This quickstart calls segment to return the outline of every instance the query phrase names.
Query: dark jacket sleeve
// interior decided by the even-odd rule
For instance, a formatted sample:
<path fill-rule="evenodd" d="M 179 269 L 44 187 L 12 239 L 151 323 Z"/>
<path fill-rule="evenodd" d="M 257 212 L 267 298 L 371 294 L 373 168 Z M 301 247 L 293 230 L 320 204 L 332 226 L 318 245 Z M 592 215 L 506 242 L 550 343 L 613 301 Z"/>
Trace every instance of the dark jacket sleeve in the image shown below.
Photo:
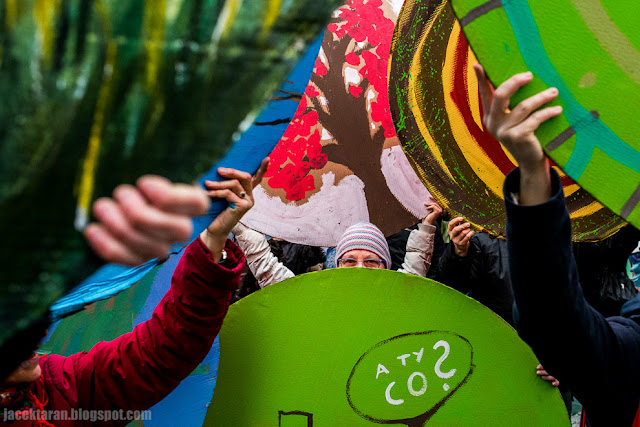
<path fill-rule="evenodd" d="M 565 381 L 584 406 L 593 425 L 631 425 L 640 395 L 637 382 L 640 377 L 640 327 L 632 320 L 620 317 L 606 319 L 585 302 L 571 248 L 571 227 L 559 175 L 552 169 L 552 196 L 547 202 L 533 206 L 519 206 L 512 201 L 512 194 L 519 192 L 519 169 L 509 173 L 505 181 L 504 194 L 507 212 L 507 239 L 511 279 L 519 316 L 518 333 L 531 346 L 545 368 L 561 381 Z"/>
<path fill-rule="evenodd" d="M 151 319 L 136 326 L 133 331 L 109 342 L 100 342 L 89 351 L 70 356 L 64 363 L 65 375 L 73 376 L 77 386 L 79 407 L 85 409 L 114 409 L 135 410 L 149 408 L 167 395 L 187 376 L 192 372 L 208 353 L 219 330 L 228 308 L 232 291 L 239 285 L 240 273 L 245 263 L 244 255 L 234 243 L 227 241 L 226 249 L 228 256 L 225 267 L 215 263 L 207 247 L 198 238 L 187 247 L 173 274 L 171 286 L 153 313 Z"/>
<path fill-rule="evenodd" d="M 477 278 L 473 273 L 478 270 L 472 267 L 478 263 L 478 249 L 473 238 L 471 239 L 467 257 L 460 257 L 455 252 L 455 246 L 453 242 L 449 242 L 446 246 L 438 262 L 438 280 L 443 283 L 461 292 L 466 294 L 472 291 L 472 285 Z"/>

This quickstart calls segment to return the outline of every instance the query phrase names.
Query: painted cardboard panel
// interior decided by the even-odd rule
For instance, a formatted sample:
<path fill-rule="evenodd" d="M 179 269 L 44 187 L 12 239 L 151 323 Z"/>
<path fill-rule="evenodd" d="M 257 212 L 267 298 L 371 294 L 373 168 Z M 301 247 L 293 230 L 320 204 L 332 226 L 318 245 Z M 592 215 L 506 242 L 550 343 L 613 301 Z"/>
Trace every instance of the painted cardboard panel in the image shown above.
<path fill-rule="evenodd" d="M 454 290 L 431 280 L 392 271 L 349 268 L 310 273 L 264 288 L 231 306 L 220 334 L 220 362 L 216 390 L 204 425 L 351 425 L 397 424 L 410 426 L 435 425 L 569 425 L 567 412 L 556 388 L 536 376 L 535 369 L 538 363 L 531 350 L 508 324 L 484 306 Z"/>
<path fill-rule="evenodd" d="M 640 4 L 633 1 L 604 2 L 592 1 L 544 1 L 529 2 L 522 0 L 510 2 L 457 0 L 452 3 L 466 36 L 493 83 L 497 85 L 515 73 L 530 70 L 535 79 L 511 101 L 515 103 L 552 85 L 560 90 L 556 104 L 563 106 L 563 114 L 542 125 L 536 133 L 548 155 L 571 177 L 603 204 L 638 228 L 640 224 L 640 127 L 636 117 L 640 100 L 640 89 L 638 76 L 640 36 L 636 29 L 634 17 L 640 13 Z"/>
<path fill-rule="evenodd" d="M 334 246 L 346 228 L 359 221 L 372 221 L 388 236 L 414 223 L 426 214 L 423 202 L 429 199 L 430 195 L 413 170 L 403 153 L 390 115 L 387 91 L 387 72 L 393 28 L 403 0 L 368 1 L 348 0 L 333 16 L 328 26 L 315 68 L 295 116 L 281 140 L 270 155 L 272 162 L 265 181 L 256 191 L 256 207 L 245 216 L 243 223 L 266 234 L 294 242 L 319 246 Z"/>
<path fill-rule="evenodd" d="M 24 328 L 33 316 L 43 315 L 47 307 L 101 264 L 91 257 L 78 230 L 89 220 L 89 206 L 95 198 L 109 193 L 115 186 L 149 172 L 165 175 L 174 180 L 193 181 L 225 153 L 241 123 L 249 116 L 249 124 L 326 22 L 331 10 L 341 4 L 336 0 L 284 2 L 263 1 L 162 1 L 10 0 L 0 3 L 2 50 L 0 56 L 0 90 L 3 100 L 0 110 L 0 233 L 3 237 L 0 254 L 3 285 L 0 291 L 0 342 L 15 327 Z"/>
<path fill-rule="evenodd" d="M 395 31 L 393 52 L 390 69 L 390 90 L 391 108 L 403 148 L 419 176 L 440 204 L 454 216 L 464 216 L 475 228 L 501 236 L 505 236 L 506 216 L 503 199 L 502 186 L 505 175 L 517 165 L 512 157 L 482 125 L 477 82 L 472 66 L 476 60 L 448 1 L 422 1 L 407 0 L 401 13 L 400 22 Z M 568 208 L 571 215 L 573 238 L 577 241 L 595 241 L 610 236 L 626 223 L 600 203 L 559 169 L 562 179 Z"/>

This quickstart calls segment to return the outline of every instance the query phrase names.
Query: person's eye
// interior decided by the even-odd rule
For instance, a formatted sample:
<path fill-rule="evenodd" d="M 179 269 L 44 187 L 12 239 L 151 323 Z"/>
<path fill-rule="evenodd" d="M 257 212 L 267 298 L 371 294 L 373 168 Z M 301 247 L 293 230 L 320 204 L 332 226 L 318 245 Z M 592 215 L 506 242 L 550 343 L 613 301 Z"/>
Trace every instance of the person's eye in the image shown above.
<path fill-rule="evenodd" d="M 348 258 L 344 259 L 342 261 L 343 266 L 348 267 L 353 267 L 357 265 L 357 260 Z"/>
<path fill-rule="evenodd" d="M 365 267 L 370 268 L 376 268 L 378 267 L 380 263 L 379 260 L 373 259 L 365 259 L 363 263 Z"/>

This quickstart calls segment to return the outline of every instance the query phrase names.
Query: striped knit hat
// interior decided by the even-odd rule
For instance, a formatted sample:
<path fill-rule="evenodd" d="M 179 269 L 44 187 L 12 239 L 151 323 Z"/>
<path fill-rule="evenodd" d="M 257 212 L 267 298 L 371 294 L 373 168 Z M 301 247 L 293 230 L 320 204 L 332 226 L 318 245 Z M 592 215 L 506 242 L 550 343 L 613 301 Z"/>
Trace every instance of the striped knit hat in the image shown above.
<path fill-rule="evenodd" d="M 391 257 L 388 244 L 382 232 L 373 224 L 366 222 L 359 222 L 349 227 L 343 234 L 336 248 L 336 260 L 340 258 L 346 253 L 352 250 L 367 250 L 379 256 L 385 263 L 385 268 L 390 269 L 391 265 Z"/>

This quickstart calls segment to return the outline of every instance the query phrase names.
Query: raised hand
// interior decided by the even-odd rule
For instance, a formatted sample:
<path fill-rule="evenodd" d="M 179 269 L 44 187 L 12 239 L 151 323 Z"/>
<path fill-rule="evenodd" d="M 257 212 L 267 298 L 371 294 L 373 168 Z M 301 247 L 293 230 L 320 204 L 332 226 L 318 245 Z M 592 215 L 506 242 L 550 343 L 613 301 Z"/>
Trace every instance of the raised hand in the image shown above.
<path fill-rule="evenodd" d="M 474 67 L 478 81 L 480 95 L 484 113 L 483 122 L 489 132 L 497 138 L 514 157 L 520 168 L 521 175 L 520 204 L 531 205 L 545 202 L 550 196 L 551 191 L 549 175 L 548 163 L 539 141 L 533 132 L 544 122 L 562 113 L 562 106 L 541 107 L 558 97 L 558 89 L 550 88 L 524 100 L 511 110 L 509 110 L 510 99 L 519 89 L 529 83 L 533 77 L 531 73 L 527 72 L 514 75 L 494 90 L 489 82 L 481 65 L 476 63 Z"/>
<path fill-rule="evenodd" d="M 469 222 L 464 222 L 464 218 L 460 217 L 456 217 L 449 222 L 447 231 L 454 245 L 455 254 L 461 257 L 466 257 L 470 246 L 470 239 L 474 232 L 471 228 Z"/>
<path fill-rule="evenodd" d="M 139 178 L 135 187 L 130 185 L 120 185 L 114 190 L 112 198 L 101 198 L 93 203 L 93 212 L 98 222 L 90 224 L 84 230 L 85 237 L 96 253 L 108 262 L 130 265 L 137 265 L 153 258 L 164 256 L 174 243 L 188 240 L 193 230 L 191 217 L 205 214 L 211 202 L 202 188 L 192 185 L 173 183 L 163 177 L 149 175 Z"/>
<path fill-rule="evenodd" d="M 422 221 L 422 225 L 423 224 L 433 225 L 437 219 L 442 214 L 443 210 L 439 204 L 435 200 L 431 201 L 423 202 L 426 208 L 428 213 Z"/>
<path fill-rule="evenodd" d="M 219 261 L 229 233 L 247 211 L 254 205 L 253 190 L 261 181 L 269 166 L 269 159 L 265 158 L 255 175 L 233 169 L 219 168 L 218 173 L 228 180 L 222 181 L 204 181 L 209 197 L 228 200 L 229 206 L 217 216 L 209 226 L 200 235 L 201 239 L 210 249 L 216 262 Z"/>

